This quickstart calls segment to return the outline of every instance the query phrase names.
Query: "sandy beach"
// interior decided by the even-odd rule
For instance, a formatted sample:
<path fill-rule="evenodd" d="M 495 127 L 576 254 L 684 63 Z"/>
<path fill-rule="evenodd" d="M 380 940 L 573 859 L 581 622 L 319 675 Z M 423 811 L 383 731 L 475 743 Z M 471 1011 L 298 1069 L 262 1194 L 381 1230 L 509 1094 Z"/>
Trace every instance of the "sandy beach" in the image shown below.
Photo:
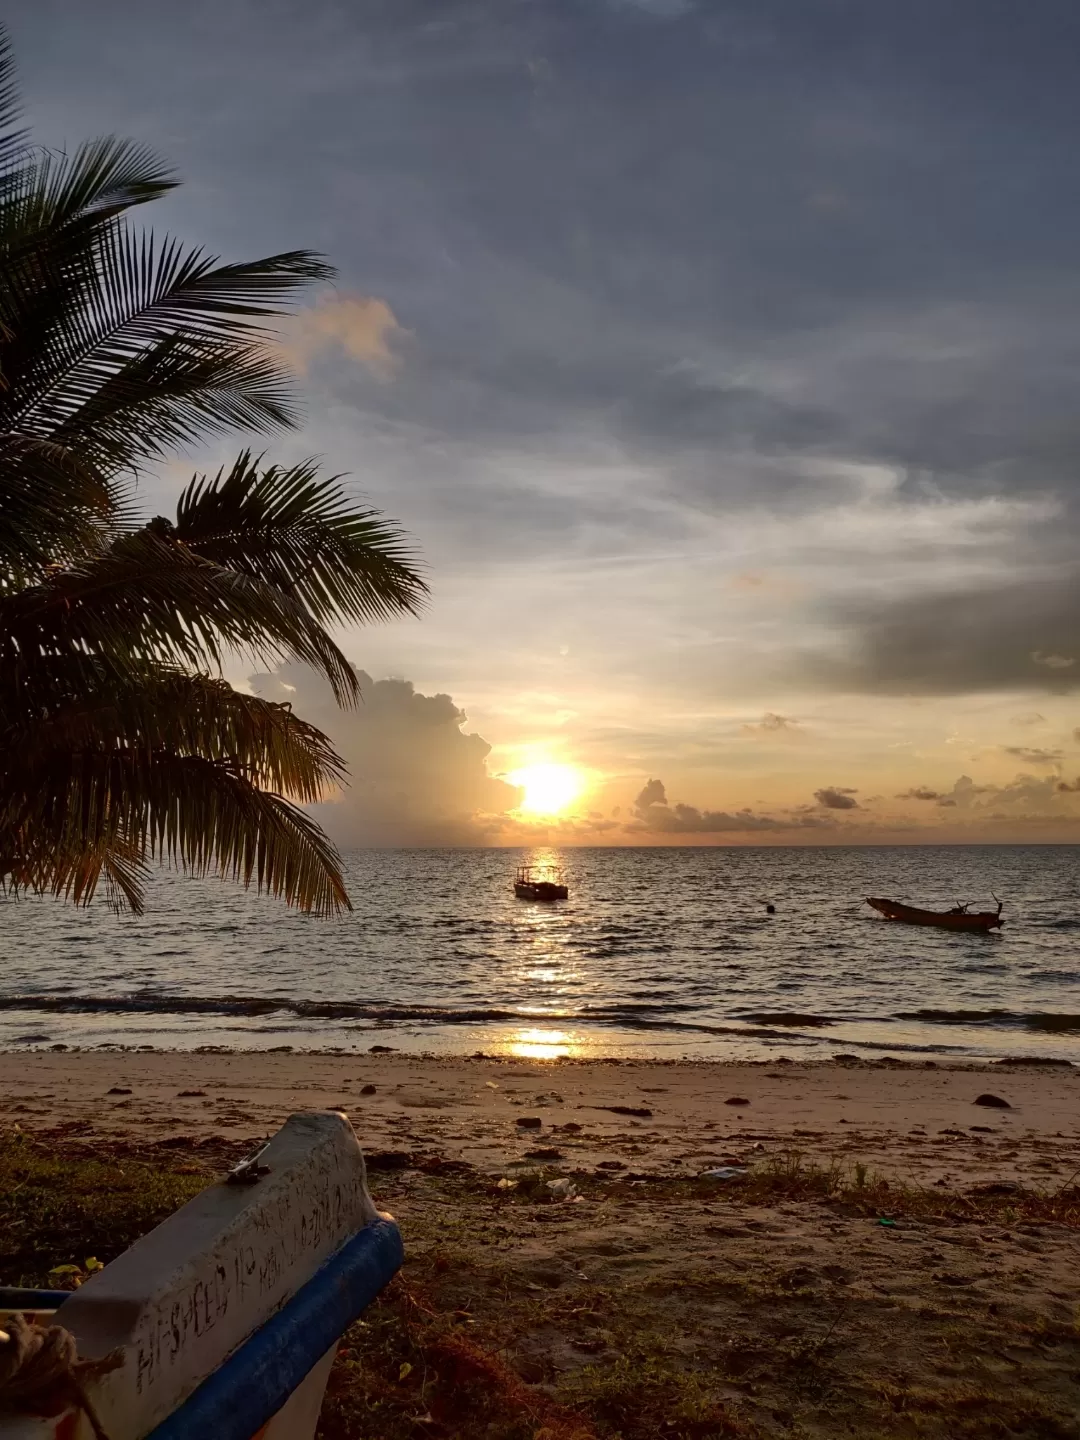
<path fill-rule="evenodd" d="M 347 1111 L 366 1150 L 433 1152 L 495 1174 L 528 1162 L 530 1150 L 553 1147 L 568 1170 L 620 1165 L 641 1174 L 692 1175 L 715 1165 L 747 1162 L 778 1149 L 801 1151 L 819 1161 L 862 1162 L 893 1178 L 919 1184 L 973 1184 L 995 1179 L 1061 1185 L 1080 1165 L 1080 1068 L 1063 1066 L 991 1065 L 948 1068 L 917 1063 L 844 1061 L 807 1066 L 783 1061 L 760 1064 L 536 1061 L 415 1058 L 382 1053 L 348 1056 L 308 1053 L 184 1053 L 100 1051 L 0 1053 L 0 1124 L 18 1123 L 30 1131 L 132 1136 L 148 1142 L 186 1136 L 257 1140 L 297 1110 L 333 1108 Z M 986 1093 L 1006 1102 L 1008 1108 L 975 1103 Z"/>
<path fill-rule="evenodd" d="M 1080 1240 L 1075 1199 L 1080 1160 L 1080 1069 L 1017 1065 L 948 1068 L 895 1062 L 739 1065 L 405 1058 L 396 1054 L 96 1052 L 0 1053 L 0 1141 L 27 1137 L 35 1153 L 71 1164 L 151 1165 L 185 1185 L 206 1183 L 299 1108 L 347 1110 L 368 1155 L 375 1199 L 401 1222 L 408 1256 L 404 1272 L 349 1336 L 335 1369 L 320 1434 L 323 1440 L 403 1440 L 420 1434 L 514 1440 L 673 1436 L 1077 1436 L 1080 1407 Z M 743 1178 L 708 1177 L 719 1167 L 746 1168 Z M 975 1103 L 990 1094 L 1009 1106 Z"/>

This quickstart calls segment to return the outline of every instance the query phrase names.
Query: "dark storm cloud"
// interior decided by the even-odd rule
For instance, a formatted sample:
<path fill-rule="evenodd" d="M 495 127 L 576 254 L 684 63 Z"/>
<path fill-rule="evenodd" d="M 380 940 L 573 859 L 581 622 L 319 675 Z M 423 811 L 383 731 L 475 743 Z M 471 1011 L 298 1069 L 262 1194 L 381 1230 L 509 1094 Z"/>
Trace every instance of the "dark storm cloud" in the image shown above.
<path fill-rule="evenodd" d="M 199 184 L 184 204 L 214 212 L 216 229 L 246 247 L 257 237 L 320 244 L 342 264 L 344 287 L 385 299 L 417 343 L 398 385 L 378 390 L 341 370 L 337 390 L 360 404 L 462 441 L 534 440 L 584 422 L 637 449 L 666 456 L 739 441 L 768 452 L 809 449 L 894 459 L 958 484 L 1022 462 L 1050 480 L 1077 431 L 1065 376 L 1080 369 L 1074 266 L 1078 212 L 1073 146 L 1079 115 L 1076 9 L 1053 0 L 1018 8 L 985 0 L 854 5 L 844 0 L 635 0 L 369 0 L 356 6 L 227 0 L 151 8 L 132 0 L 45 0 L 15 6 L 14 33 L 28 61 L 31 97 L 46 124 L 131 128 L 169 149 Z M 747 362 L 784 362 L 816 352 L 795 388 L 747 376 Z M 722 502 L 725 478 L 695 476 Z M 1040 310 L 1057 317 L 1041 343 Z"/>
<path fill-rule="evenodd" d="M 929 802 L 939 802 L 945 798 L 942 793 L 925 786 L 918 786 L 896 795 L 896 799 L 911 799 Z"/>
<path fill-rule="evenodd" d="M 1073 665 L 1049 667 L 1036 657 L 1049 654 L 1070 660 L 1080 654 L 1080 571 L 1071 570 L 1057 577 L 1034 576 L 1003 580 L 992 587 L 924 594 L 887 603 L 861 600 L 836 616 L 848 644 L 845 654 L 829 659 L 819 657 L 810 667 L 820 678 L 839 687 L 896 694 L 948 694 L 968 691 L 1042 688 L 1064 693 L 1080 685 L 1080 669 Z"/>
<path fill-rule="evenodd" d="M 341 265 L 341 295 L 388 308 L 396 323 L 386 371 L 335 351 L 309 359 L 310 440 L 407 520 L 446 570 L 494 553 L 560 556 L 583 534 L 624 549 L 692 526 L 700 509 L 723 515 L 759 506 L 794 518 L 843 493 L 837 462 L 894 468 L 901 502 L 942 496 L 1054 494 L 1063 508 L 1045 545 L 1075 549 L 1080 376 L 1080 190 L 1074 177 L 1080 118 L 1080 9 L 1070 0 L 906 0 L 359 0 L 194 0 L 180 7 L 125 0 L 18 0 L 8 11 L 41 139 L 61 142 L 95 129 L 128 131 L 166 152 L 193 183 L 162 211 L 175 226 L 234 256 L 314 244 Z M 954 594 L 922 576 L 885 605 L 857 558 L 850 561 L 849 608 L 838 615 L 809 593 L 802 617 L 840 629 L 843 643 L 811 668 L 819 682 L 872 692 L 929 694 L 1007 686 L 1071 688 L 1080 676 L 1076 574 Z M 584 463 L 596 458 L 646 471 L 655 503 L 602 490 Z"/>

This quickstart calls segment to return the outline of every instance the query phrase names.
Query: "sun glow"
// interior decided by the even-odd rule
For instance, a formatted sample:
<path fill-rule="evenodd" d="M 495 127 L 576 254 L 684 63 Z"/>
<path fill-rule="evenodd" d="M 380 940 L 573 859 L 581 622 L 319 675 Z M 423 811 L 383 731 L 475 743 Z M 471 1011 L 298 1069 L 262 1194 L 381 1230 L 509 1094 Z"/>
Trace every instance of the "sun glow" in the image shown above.
<path fill-rule="evenodd" d="M 533 1028 L 522 1030 L 511 1036 L 508 1048 L 508 1053 L 523 1059 L 550 1060 L 562 1058 L 572 1055 L 578 1048 L 572 1035 L 560 1030 Z"/>
<path fill-rule="evenodd" d="M 538 815 L 555 815 L 564 811 L 581 793 L 584 787 L 584 776 L 574 767 L 566 764 L 545 763 L 529 765 L 510 773 L 507 777 L 510 783 L 523 788 L 524 795 L 519 808 L 522 812 Z"/>

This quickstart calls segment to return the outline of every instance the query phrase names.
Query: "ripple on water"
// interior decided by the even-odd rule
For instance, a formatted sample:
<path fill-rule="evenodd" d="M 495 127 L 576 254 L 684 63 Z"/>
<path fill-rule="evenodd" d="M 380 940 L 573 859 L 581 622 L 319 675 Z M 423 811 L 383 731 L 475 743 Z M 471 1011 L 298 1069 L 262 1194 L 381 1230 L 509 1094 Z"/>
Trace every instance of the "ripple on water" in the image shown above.
<path fill-rule="evenodd" d="M 504 851 L 366 851 L 347 857 L 357 909 L 340 919 L 319 922 L 226 884 L 168 875 L 153 880 L 145 916 L 116 918 L 103 906 L 77 912 L 47 900 L 0 906 L 0 1022 L 25 1036 L 48 1014 L 48 1039 L 147 1040 L 159 1030 L 217 1044 L 217 1020 L 241 1027 L 219 1043 L 239 1043 L 257 1015 L 229 1013 L 229 997 L 286 1005 L 274 1033 L 296 1028 L 306 1043 L 361 1043 L 366 1033 L 334 1026 L 395 1025 L 402 1046 L 414 1033 L 463 1050 L 476 1049 L 474 1032 L 510 1036 L 523 1017 L 556 1007 L 565 1032 L 631 1046 L 634 1054 L 668 1054 L 675 1039 L 692 1053 L 717 1055 L 783 1043 L 826 1054 L 841 1046 L 1007 1054 L 1021 1030 L 1026 1050 L 1080 1059 L 1080 974 L 1076 962 L 1075 850 L 1069 847 L 986 847 L 819 850 L 716 849 L 569 850 L 559 857 L 573 891 L 570 904 L 549 909 L 517 903 L 506 886 L 520 855 Z M 993 889 L 1007 897 L 1005 932 L 987 937 L 902 929 L 869 914 L 860 897 L 881 892 L 930 905 L 951 903 L 955 894 L 981 902 Z M 185 1020 L 169 1009 L 186 996 L 206 1008 Z M 68 1009 L 33 1011 L 33 996 L 63 998 Z M 762 896 L 777 904 L 776 916 L 764 916 Z"/>

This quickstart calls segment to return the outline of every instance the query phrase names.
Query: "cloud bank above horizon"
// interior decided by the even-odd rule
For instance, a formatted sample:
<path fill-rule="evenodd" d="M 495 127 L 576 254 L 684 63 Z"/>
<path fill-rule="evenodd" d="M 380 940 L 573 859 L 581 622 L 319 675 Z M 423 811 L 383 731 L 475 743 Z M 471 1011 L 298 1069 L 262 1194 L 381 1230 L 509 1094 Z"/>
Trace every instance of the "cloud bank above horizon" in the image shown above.
<path fill-rule="evenodd" d="M 268 443 L 282 460 L 314 453 L 417 537 L 434 589 L 426 618 L 340 638 L 372 678 L 366 720 L 325 714 L 329 731 L 380 757 L 334 814 L 345 836 L 398 835 L 402 844 L 523 835 L 501 776 L 538 757 L 580 765 L 592 778 L 574 832 L 590 843 L 813 843 L 874 838 L 1071 839 L 1080 755 L 1080 410 L 1080 194 L 1073 179 L 1080 107 L 1080 12 L 1055 0 L 1023 6 L 879 0 L 377 0 L 351 7 L 329 0 L 195 0 L 180 9 L 120 0 L 16 0 L 9 17 L 37 138 L 64 145 L 101 130 L 134 134 L 171 158 L 189 182 L 153 219 L 234 258 L 313 245 L 341 266 L 339 287 L 314 299 L 282 336 L 307 404 L 304 430 Z M 229 457 L 220 445 L 146 480 L 155 506 L 199 466 Z"/>

